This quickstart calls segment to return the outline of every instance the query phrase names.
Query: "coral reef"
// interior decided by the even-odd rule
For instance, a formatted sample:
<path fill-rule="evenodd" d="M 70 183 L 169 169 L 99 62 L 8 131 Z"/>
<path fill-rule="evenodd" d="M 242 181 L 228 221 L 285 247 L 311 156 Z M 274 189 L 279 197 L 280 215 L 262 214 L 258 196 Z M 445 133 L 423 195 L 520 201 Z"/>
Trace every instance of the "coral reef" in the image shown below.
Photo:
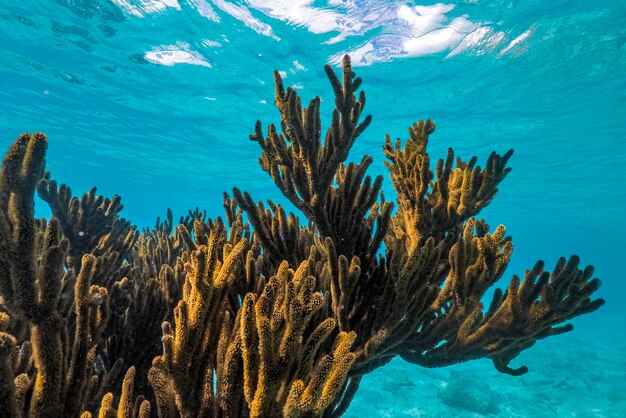
<path fill-rule="evenodd" d="M 492 200 L 510 169 L 506 166 L 513 151 L 490 155 L 482 169 L 475 157 L 465 162 L 451 150 L 432 167 L 426 146 L 436 126 L 429 120 L 414 123 L 405 142 L 387 137 L 383 148 L 397 200 L 395 204 L 384 200 L 381 175 L 373 179 L 366 174 L 373 158 L 365 155 L 359 163 L 345 163 L 351 147 L 370 124 L 371 116 L 361 117 L 367 100 L 346 56 L 341 79 L 330 66 L 324 67 L 336 98 L 330 124 L 322 137 L 319 96 L 304 107 L 295 89 L 285 88 L 279 74 L 275 72 L 276 104 L 281 116 L 280 128 L 270 124 L 265 134 L 259 121 L 250 138 L 261 146 L 260 164 L 286 198 L 308 219 L 308 227 L 273 201 L 263 204 L 237 188 L 224 196 L 225 218 L 210 219 L 197 208 L 175 224 L 171 211 L 151 229 L 139 231 L 121 216 L 121 198 L 98 196 L 95 188 L 78 199 L 66 185 L 58 185 L 45 170 L 46 136 L 40 133 L 21 135 L 6 152 L 0 173 L 0 417 L 23 417 L 340 417 L 347 409 L 364 375 L 398 357 L 425 367 L 438 367 L 480 358 L 491 358 L 497 370 L 514 376 L 526 373 L 527 367 L 511 368 L 510 361 L 538 340 L 573 329 L 566 320 L 598 309 L 605 301 L 591 298 L 600 283 L 589 266 L 580 269 L 578 256 L 560 259 L 551 273 L 539 262 L 521 278 L 514 276 L 504 290 L 496 289 L 487 308 L 482 303 L 486 294 L 503 276 L 514 246 L 501 224 L 492 233 L 486 222 L 476 217 Z M 35 192 L 52 208 L 51 220 L 34 219 Z"/>

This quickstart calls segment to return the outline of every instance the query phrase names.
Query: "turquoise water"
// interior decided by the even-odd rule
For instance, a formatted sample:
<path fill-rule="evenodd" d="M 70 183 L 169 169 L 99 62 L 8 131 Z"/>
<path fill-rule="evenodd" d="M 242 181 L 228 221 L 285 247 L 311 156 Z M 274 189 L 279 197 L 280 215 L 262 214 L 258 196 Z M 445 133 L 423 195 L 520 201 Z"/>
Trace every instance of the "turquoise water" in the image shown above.
<path fill-rule="evenodd" d="M 406 137 L 406 127 L 421 117 L 429 117 L 438 124 L 429 149 L 432 156 L 443 156 L 449 145 L 466 158 L 476 154 L 483 162 L 491 150 L 515 149 L 509 174 L 496 199 L 483 215 L 491 225 L 506 224 L 516 246 L 507 279 L 543 258 L 551 269 L 559 256 L 577 253 L 585 264 L 593 264 L 604 285 L 598 294 L 608 302 L 599 312 L 574 320 L 575 332 L 542 341 L 513 362 L 528 365 L 531 371 L 520 379 L 498 374 L 489 362 L 479 361 L 439 370 L 426 370 L 397 361 L 367 377 L 347 417 L 474 416 L 543 416 L 626 417 L 626 293 L 624 259 L 626 244 L 626 6 L 620 1 L 469 1 L 457 2 L 353 1 L 97 0 L 19 1 L 0 5 L 0 147 L 3 151 L 20 132 L 44 131 L 49 137 L 48 167 L 55 178 L 70 185 L 77 195 L 96 184 L 103 195 L 121 194 L 125 207 L 123 215 L 142 227 L 150 224 L 170 206 L 177 215 L 199 205 L 213 215 L 221 214 L 221 194 L 236 185 L 257 198 L 284 202 L 268 177 L 257 167 L 258 145 L 247 140 L 256 120 L 278 122 L 278 114 L 273 105 L 272 69 L 280 70 L 305 99 L 321 94 L 326 115 L 333 100 L 321 66 L 350 52 L 368 98 L 366 112 L 374 114 L 374 122 L 353 148 L 351 159 L 359 160 L 364 152 L 375 157 L 372 174 L 384 173 L 381 145 L 385 134 Z M 388 197 L 394 196 L 389 181 L 383 186 Z"/>

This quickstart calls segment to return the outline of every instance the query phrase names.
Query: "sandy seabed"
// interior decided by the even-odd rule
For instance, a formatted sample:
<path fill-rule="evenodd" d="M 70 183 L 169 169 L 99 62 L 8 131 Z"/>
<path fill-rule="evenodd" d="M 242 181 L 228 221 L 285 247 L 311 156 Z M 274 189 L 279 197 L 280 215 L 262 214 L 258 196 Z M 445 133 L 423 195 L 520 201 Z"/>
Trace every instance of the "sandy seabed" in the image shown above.
<path fill-rule="evenodd" d="M 607 322 L 589 322 L 580 325 L 576 324 L 573 332 L 541 341 L 514 360 L 510 366 L 527 365 L 530 370 L 525 376 L 513 377 L 498 373 L 489 360 L 479 360 L 440 369 L 426 369 L 396 359 L 385 367 L 365 377 L 357 394 L 345 416 L 349 418 L 378 417 L 557 417 L 626 417 L 626 339 L 623 324 Z"/>

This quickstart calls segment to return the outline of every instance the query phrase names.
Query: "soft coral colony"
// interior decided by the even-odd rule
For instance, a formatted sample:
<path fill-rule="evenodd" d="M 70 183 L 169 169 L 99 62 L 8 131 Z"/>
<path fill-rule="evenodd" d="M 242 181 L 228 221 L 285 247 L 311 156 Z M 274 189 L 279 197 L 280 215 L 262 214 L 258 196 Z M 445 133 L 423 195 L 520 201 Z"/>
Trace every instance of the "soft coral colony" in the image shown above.
<path fill-rule="evenodd" d="M 324 67 L 335 95 L 335 108 L 323 139 L 319 97 L 303 107 L 300 97 L 275 74 L 276 103 L 281 117 L 280 129 L 270 124 L 265 134 L 259 121 L 251 137 L 262 149 L 260 164 L 286 198 L 308 218 L 307 228 L 275 202 L 256 203 L 250 195 L 237 189 L 224 197 L 225 217 L 213 220 L 197 209 L 174 225 L 172 214 L 141 232 L 120 216 L 120 197 L 104 198 L 93 189 L 78 199 L 66 185 L 58 185 L 45 171 L 46 135 L 22 134 L 6 152 L 0 174 L 0 417 L 340 417 L 347 409 L 364 375 L 398 357 L 425 367 L 438 367 L 480 358 L 490 358 L 499 371 L 516 376 L 527 372 L 526 367 L 512 368 L 510 360 L 542 338 L 572 330 L 564 321 L 598 309 L 605 301 L 590 298 L 600 285 L 590 266 L 579 269 L 579 257 L 561 258 L 550 273 L 540 261 L 520 278 L 514 275 L 505 290 L 495 289 L 489 306 L 482 305 L 485 293 L 503 276 L 514 246 L 501 225 L 493 231 L 476 215 L 490 203 L 510 169 L 506 165 L 512 152 L 490 155 L 484 168 L 455 156 L 452 149 L 432 167 L 426 144 L 435 127 L 431 120 L 417 122 L 409 130 L 409 140 L 384 141 L 386 164 L 397 195 L 396 208 L 381 195 L 382 178 L 365 175 L 373 159 L 365 155 L 359 163 L 344 164 L 352 145 L 368 126 L 372 117 L 361 117 L 366 98 L 346 56 L 341 80 L 330 66 Z M 48 203 L 53 215 L 49 221 L 34 218 L 34 193 Z"/>

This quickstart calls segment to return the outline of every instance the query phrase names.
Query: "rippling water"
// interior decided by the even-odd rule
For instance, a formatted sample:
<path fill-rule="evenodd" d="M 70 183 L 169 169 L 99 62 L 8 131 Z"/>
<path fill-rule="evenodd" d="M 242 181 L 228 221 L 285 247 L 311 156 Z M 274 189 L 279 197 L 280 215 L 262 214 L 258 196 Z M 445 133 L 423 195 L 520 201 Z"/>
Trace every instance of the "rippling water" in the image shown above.
<path fill-rule="evenodd" d="M 518 273 L 544 257 L 550 266 L 558 256 L 578 252 L 586 263 L 594 264 L 605 283 L 606 309 L 587 320 L 592 324 L 611 322 L 620 328 L 611 334 L 623 343 L 626 312 L 623 303 L 623 254 L 626 243 L 626 9 L 622 1 L 495 1 L 472 0 L 447 3 L 367 0 L 325 1 L 289 0 L 266 1 L 184 0 L 28 0 L 4 3 L 0 7 L 0 143 L 2 150 L 22 131 L 44 131 L 51 137 L 48 165 L 55 177 L 81 192 L 96 184 L 104 195 L 121 194 L 126 207 L 124 215 L 140 225 L 150 224 L 170 206 L 178 215 L 197 205 L 219 215 L 222 192 L 236 185 L 251 192 L 256 199 L 280 199 L 269 178 L 257 167 L 258 146 L 246 139 L 257 119 L 275 123 L 279 118 L 273 106 L 272 70 L 278 69 L 303 97 L 323 96 L 323 110 L 328 112 L 333 100 L 321 66 L 349 52 L 368 95 L 367 111 L 374 115 L 374 123 L 354 147 L 352 159 L 369 152 L 375 159 L 373 174 L 383 171 L 381 146 L 385 134 L 406 137 L 406 127 L 421 117 L 430 117 L 439 125 L 431 145 L 431 155 L 442 156 L 450 145 L 462 156 L 478 155 L 484 161 L 491 150 L 515 149 L 511 174 L 504 183 L 498 197 L 484 215 L 491 224 L 506 223 L 518 248 L 510 268 Z M 393 195 L 389 182 L 385 194 Z"/>

